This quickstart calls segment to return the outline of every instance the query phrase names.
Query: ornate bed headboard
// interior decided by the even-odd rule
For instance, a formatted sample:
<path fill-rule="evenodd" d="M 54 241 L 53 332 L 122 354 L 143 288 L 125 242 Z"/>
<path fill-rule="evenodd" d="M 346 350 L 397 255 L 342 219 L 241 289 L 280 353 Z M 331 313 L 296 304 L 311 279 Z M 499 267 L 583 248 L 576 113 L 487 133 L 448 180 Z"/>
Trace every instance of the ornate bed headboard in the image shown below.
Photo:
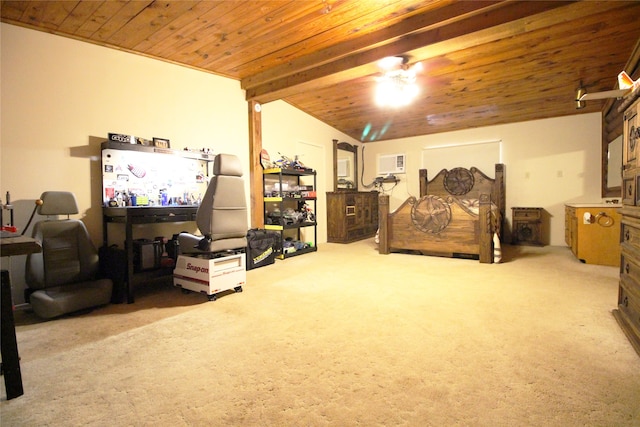
<path fill-rule="evenodd" d="M 505 219 L 505 208 L 506 204 L 505 195 L 505 185 L 504 181 L 505 165 L 498 162 L 495 166 L 495 178 L 491 178 L 475 167 L 468 169 L 460 167 L 449 170 L 443 168 L 433 179 L 429 180 L 426 169 L 420 169 L 419 173 L 420 187 L 420 196 L 431 195 L 435 195 L 445 199 L 449 196 L 453 196 L 459 199 L 480 199 L 481 194 L 488 194 L 491 198 L 491 202 L 497 206 L 502 218 Z"/>

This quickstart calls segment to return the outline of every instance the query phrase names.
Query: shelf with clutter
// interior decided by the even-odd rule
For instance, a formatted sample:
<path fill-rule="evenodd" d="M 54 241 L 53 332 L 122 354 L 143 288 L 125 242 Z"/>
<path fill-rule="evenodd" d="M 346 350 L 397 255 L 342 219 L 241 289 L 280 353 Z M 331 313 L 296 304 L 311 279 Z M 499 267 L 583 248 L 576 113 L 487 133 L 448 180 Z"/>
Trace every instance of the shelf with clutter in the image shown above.
<path fill-rule="evenodd" d="M 317 196 L 316 172 L 297 161 L 283 157 L 281 161 L 262 163 L 266 167 L 263 171 L 263 182 L 265 218 L 265 229 L 279 232 L 281 241 L 279 245 L 280 251 L 276 257 L 283 259 L 315 251 L 317 250 L 317 225 L 315 212 L 316 208 Z"/>

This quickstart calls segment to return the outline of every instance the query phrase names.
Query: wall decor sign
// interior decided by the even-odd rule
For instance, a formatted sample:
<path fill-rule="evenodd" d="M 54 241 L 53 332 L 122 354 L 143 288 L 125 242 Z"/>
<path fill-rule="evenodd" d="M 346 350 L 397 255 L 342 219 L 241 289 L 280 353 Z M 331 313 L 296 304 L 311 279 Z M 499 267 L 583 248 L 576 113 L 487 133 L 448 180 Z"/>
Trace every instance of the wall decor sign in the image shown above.
<path fill-rule="evenodd" d="M 162 148 L 170 148 L 170 140 L 168 139 L 163 138 L 153 137 L 153 144 L 155 147 Z"/>

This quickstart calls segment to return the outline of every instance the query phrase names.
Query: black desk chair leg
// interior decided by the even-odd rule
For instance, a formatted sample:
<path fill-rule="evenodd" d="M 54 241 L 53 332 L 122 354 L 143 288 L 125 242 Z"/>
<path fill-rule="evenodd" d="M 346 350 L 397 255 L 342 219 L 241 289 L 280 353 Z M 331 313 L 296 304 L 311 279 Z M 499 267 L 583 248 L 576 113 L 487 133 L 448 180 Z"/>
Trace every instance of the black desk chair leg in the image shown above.
<path fill-rule="evenodd" d="M 8 400 L 18 397 L 24 394 L 20 367 L 15 328 L 9 271 L 5 270 L 1 270 L 1 291 L 0 295 L 1 301 L 1 344 L 2 368 L 5 383 L 5 387 Z"/>

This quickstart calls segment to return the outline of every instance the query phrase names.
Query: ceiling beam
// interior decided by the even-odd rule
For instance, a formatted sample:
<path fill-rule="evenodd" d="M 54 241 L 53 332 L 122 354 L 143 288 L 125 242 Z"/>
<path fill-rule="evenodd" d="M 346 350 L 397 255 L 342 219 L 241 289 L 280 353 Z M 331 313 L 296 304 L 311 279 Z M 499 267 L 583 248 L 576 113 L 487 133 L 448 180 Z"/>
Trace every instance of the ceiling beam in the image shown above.
<path fill-rule="evenodd" d="M 527 31 L 527 22 L 522 21 L 524 18 L 566 5 L 573 2 L 544 1 L 536 2 L 524 1 L 512 2 L 482 2 L 483 8 L 470 10 L 459 19 L 444 20 L 444 25 L 431 24 L 419 31 L 414 28 L 416 22 L 431 22 L 428 17 L 417 15 L 411 19 L 412 25 L 405 29 L 405 34 L 401 35 L 396 27 L 393 32 L 394 36 L 389 40 L 390 33 L 385 30 L 363 37 L 368 39 L 369 46 L 358 49 L 354 52 L 354 42 L 347 48 L 330 48 L 333 52 L 322 51 L 314 55 L 316 62 L 315 66 L 306 56 L 297 62 L 300 71 L 294 71 L 277 78 L 272 75 L 257 76 L 243 80 L 243 85 L 246 90 L 246 99 L 265 103 L 286 97 L 304 91 L 312 91 L 318 87 L 377 73 L 377 61 L 387 56 L 394 56 L 407 53 L 462 36 L 472 43 L 477 44 L 474 40 L 478 32 L 496 27 L 500 30 L 480 38 L 482 42 L 487 42 L 487 37 L 497 40 Z M 462 2 L 468 6 L 477 2 Z M 339 49 L 344 49 L 344 54 L 338 55 Z M 345 53 L 348 49 L 352 49 L 350 54 Z M 252 85 L 260 80 L 265 82 Z M 456 44 L 455 48 L 459 49 L 460 45 Z M 447 13 L 453 13 L 450 8 Z"/>
<path fill-rule="evenodd" d="M 430 9 L 424 12 L 414 15 L 384 29 L 350 40 L 343 42 L 327 48 L 287 62 L 241 80 L 241 87 L 246 90 L 286 76 L 305 71 L 357 53 L 366 50 L 385 44 L 414 32 L 423 31 L 427 29 L 433 29 L 462 18 L 476 15 L 500 4 L 503 0 L 497 1 L 481 1 L 452 3 L 435 10 Z"/>

